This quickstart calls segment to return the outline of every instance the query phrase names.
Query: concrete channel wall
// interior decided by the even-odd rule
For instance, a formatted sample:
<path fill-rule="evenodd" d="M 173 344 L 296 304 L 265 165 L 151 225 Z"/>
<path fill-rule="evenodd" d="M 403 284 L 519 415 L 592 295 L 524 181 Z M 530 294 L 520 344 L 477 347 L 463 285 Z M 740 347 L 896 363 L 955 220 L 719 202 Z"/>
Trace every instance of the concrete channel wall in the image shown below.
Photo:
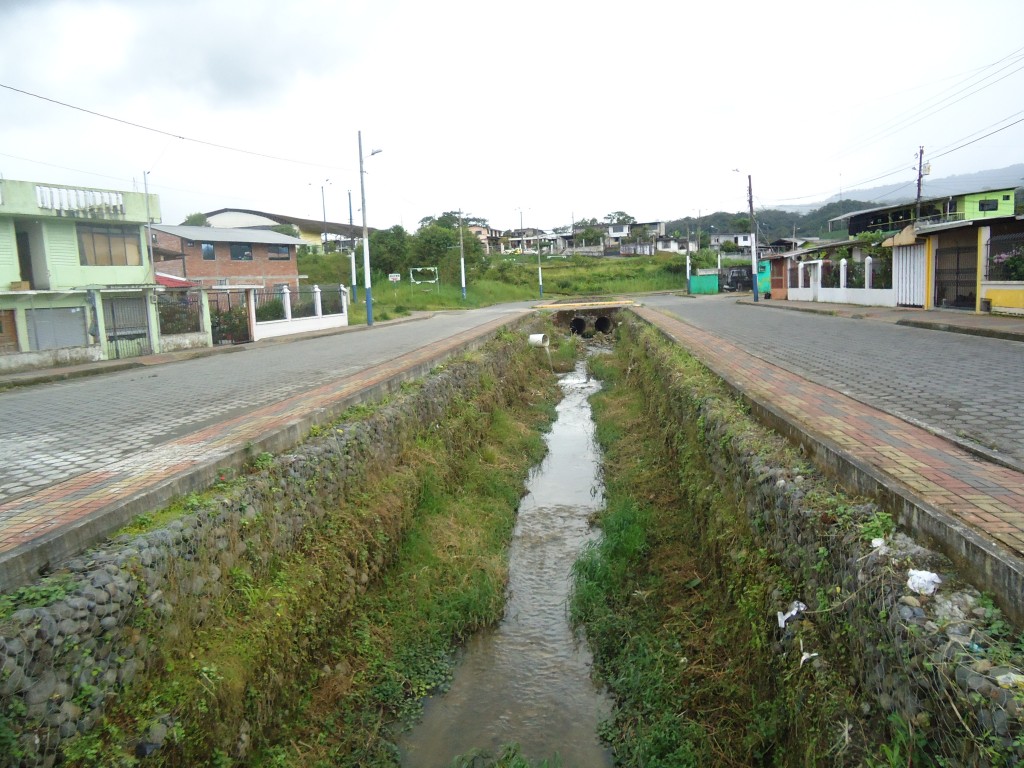
<path fill-rule="evenodd" d="M 864 715 L 882 725 L 891 714 L 912 734 L 923 734 L 952 765 L 1017 764 L 1024 756 L 1021 742 L 1024 701 L 1019 653 L 1009 650 L 1007 625 L 978 591 L 960 577 L 950 560 L 898 532 L 878 547 L 865 540 L 863 524 L 883 511 L 897 520 L 899 511 L 863 501 L 843 511 L 845 523 L 815 497 L 836 487 L 807 464 L 804 477 L 798 467 L 773 464 L 762 457 L 764 441 L 780 438 L 761 426 L 741 427 L 720 404 L 721 398 L 688 386 L 677 373 L 674 343 L 653 343 L 642 332 L 648 325 L 631 313 L 623 312 L 621 332 L 653 368 L 647 399 L 659 405 L 667 436 L 685 434 L 697 425 L 699 448 L 720 483 L 741 500 L 759 544 L 772 552 L 791 577 L 795 593 L 781 595 L 764 620 L 773 622 L 797 600 L 806 605 L 779 628 L 777 649 L 803 668 L 803 652 L 818 654 L 807 660 L 809 667 L 831 663 L 830 648 L 798 648 L 801 621 L 810 621 L 833 644 L 832 655 L 849 657 L 855 678 L 850 687 L 860 691 Z M 910 570 L 939 574 L 943 583 L 933 595 L 920 594 L 908 586 Z"/>
<path fill-rule="evenodd" d="M 243 485 L 207 507 L 140 535 L 125 535 L 70 560 L 63 571 L 32 587 L 35 595 L 54 595 L 44 607 L 22 608 L 0 623 L 0 767 L 58 765 L 62 744 L 94 728 L 104 713 L 105 703 L 143 677 L 156 658 L 155 638 L 180 636 L 217 619 L 218 597 L 232 588 L 231 575 L 243 571 L 260 577 L 272 562 L 293 552 L 302 536 L 371 471 L 387 471 L 399 445 L 418 431 L 443 423 L 450 406 L 459 399 L 471 397 L 484 381 L 497 381 L 515 397 L 512 370 L 519 347 L 526 348 L 525 334 L 521 343 L 494 344 L 471 361 L 457 361 L 426 377 L 418 391 L 397 396 L 369 417 L 331 429 L 272 459 Z M 345 583 L 339 584 L 337 598 L 344 609 L 389 562 L 400 532 L 373 529 L 380 522 L 367 521 L 362 540 L 355 540 Z M 174 724 L 170 713 L 154 722 L 150 733 L 138 734 L 140 749 L 156 749 Z M 235 757 L 244 757 L 250 723 L 240 722 Z"/>

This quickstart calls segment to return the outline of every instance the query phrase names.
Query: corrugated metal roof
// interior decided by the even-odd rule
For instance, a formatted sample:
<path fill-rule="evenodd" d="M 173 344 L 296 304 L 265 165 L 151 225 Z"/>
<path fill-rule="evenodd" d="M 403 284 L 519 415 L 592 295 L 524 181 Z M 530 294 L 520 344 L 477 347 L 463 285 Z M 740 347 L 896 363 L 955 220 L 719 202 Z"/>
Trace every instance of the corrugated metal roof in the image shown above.
<path fill-rule="evenodd" d="M 151 229 L 194 241 L 254 243 L 285 245 L 304 245 L 306 241 L 270 230 L 234 228 L 223 228 L 183 225 L 177 226 L 153 224 Z"/>
<path fill-rule="evenodd" d="M 849 212 L 828 220 L 830 223 L 869 213 L 891 210 L 916 206 L 917 200 L 910 201 L 872 208 Z M 920 200 L 921 204 L 944 201 L 952 197 L 965 197 L 970 195 L 985 194 L 996 192 L 1013 191 L 1014 187 L 997 187 L 986 189 L 927 197 Z"/>
<path fill-rule="evenodd" d="M 209 218 L 225 213 L 243 213 L 262 217 L 284 224 L 290 224 L 310 232 L 322 232 L 325 224 L 322 220 L 311 219 L 248 209 L 223 208 L 203 214 Z M 327 221 L 326 226 L 328 233 L 340 235 L 351 238 L 357 238 L 362 236 L 362 229 L 361 225 L 356 225 Z M 378 230 L 373 227 L 367 227 L 370 233 Z M 245 229 L 256 229 L 253 227 Z"/>

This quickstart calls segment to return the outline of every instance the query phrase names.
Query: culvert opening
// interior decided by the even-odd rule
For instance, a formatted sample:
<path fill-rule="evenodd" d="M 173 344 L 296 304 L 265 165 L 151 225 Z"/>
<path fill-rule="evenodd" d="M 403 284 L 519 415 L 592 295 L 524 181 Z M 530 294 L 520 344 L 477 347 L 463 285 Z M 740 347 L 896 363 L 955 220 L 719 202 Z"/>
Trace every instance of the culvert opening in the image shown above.
<path fill-rule="evenodd" d="M 583 335 L 586 329 L 586 322 L 585 318 L 577 316 L 572 319 L 569 326 L 571 334 Z"/>
<path fill-rule="evenodd" d="M 599 316 L 595 322 L 595 330 L 600 333 L 610 333 L 612 326 L 610 318 L 606 316 Z"/>

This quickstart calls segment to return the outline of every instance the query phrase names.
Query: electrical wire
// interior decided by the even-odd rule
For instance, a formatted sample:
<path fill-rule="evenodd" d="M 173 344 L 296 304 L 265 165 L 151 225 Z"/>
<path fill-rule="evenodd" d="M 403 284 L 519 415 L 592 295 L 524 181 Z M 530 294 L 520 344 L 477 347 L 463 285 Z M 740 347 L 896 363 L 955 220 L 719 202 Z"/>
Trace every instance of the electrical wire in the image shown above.
<path fill-rule="evenodd" d="M 161 129 L 144 125 L 74 105 L 15 87 L 1 82 L 0 87 L 18 93 L 67 108 L 139 129 L 181 140 L 224 150 L 282 162 L 348 171 L 352 169 L 328 166 L 323 163 L 284 157 L 217 143 L 197 138 L 185 136 Z"/>
<path fill-rule="evenodd" d="M 996 80 L 967 93 L 965 91 L 980 85 L 1004 70 L 1024 60 L 1024 55 L 1019 55 L 1024 49 L 1021 48 L 982 68 L 978 72 L 994 67 L 1012 58 L 1010 62 L 976 82 L 963 85 L 977 76 L 973 74 L 950 88 L 963 87 L 941 98 L 930 104 L 926 102 L 901 116 L 897 116 L 880 126 L 876 131 L 831 157 L 833 159 L 844 157 L 860 149 L 870 146 L 902 129 L 918 123 L 925 119 L 954 105 L 979 92 L 988 88 L 1018 72 L 1024 70 L 1024 64 Z M 960 94 L 964 95 L 948 104 L 942 104 Z"/>
<path fill-rule="evenodd" d="M 929 154 L 929 161 L 937 158 L 943 157 L 1018 124 L 1024 122 L 1024 117 L 990 132 L 972 139 L 980 132 L 1023 114 L 1023 110 L 1006 117 L 956 140 L 940 148 L 935 152 Z M 903 172 L 905 168 L 902 167 L 872 178 L 852 183 L 848 188 L 852 189 Z M 829 192 L 821 192 L 815 194 L 779 199 L 778 202 L 791 202 L 821 197 Z M 965 142 L 954 147 L 959 142 Z"/>

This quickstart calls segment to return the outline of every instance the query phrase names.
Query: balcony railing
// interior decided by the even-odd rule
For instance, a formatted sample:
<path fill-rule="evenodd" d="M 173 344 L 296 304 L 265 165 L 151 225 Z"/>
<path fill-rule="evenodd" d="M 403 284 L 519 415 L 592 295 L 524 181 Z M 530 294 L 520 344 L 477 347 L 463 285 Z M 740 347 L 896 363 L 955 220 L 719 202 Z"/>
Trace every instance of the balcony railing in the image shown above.
<path fill-rule="evenodd" d="M 35 187 L 37 205 L 42 209 L 54 211 L 58 215 L 63 215 L 81 218 L 123 218 L 125 214 L 123 194 L 117 191 L 57 186 L 37 185 Z"/>
<path fill-rule="evenodd" d="M 938 215 L 923 217 L 917 220 L 916 224 L 916 228 L 920 228 L 925 227 L 954 222 L 964 221 L 967 218 L 965 212 L 952 212 Z"/>

